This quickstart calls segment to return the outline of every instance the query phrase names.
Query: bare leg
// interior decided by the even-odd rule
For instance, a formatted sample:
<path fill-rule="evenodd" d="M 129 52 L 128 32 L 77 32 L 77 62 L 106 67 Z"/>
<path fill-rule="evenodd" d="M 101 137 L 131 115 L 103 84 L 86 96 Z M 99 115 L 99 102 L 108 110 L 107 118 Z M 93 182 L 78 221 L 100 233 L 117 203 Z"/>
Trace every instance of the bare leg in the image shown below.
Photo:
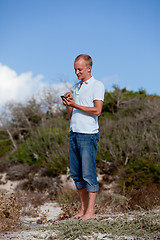
<path fill-rule="evenodd" d="M 84 189 L 79 189 L 78 192 L 80 198 L 81 206 L 80 212 L 78 213 L 74 216 L 70 218 L 70 219 L 82 217 L 85 213 L 87 209 L 88 203 L 88 191 L 87 193 L 86 188 L 82 188 Z"/>
<path fill-rule="evenodd" d="M 88 192 L 88 205 L 86 210 L 84 214 L 81 218 L 83 220 L 94 219 L 96 218 L 95 213 L 94 207 L 95 205 L 96 196 L 96 192 Z"/>

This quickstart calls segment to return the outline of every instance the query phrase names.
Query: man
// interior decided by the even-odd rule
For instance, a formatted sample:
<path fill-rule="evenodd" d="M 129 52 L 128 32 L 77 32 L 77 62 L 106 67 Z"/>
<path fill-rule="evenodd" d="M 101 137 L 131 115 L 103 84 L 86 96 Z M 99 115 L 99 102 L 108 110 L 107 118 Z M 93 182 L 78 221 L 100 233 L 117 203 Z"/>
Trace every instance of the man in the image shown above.
<path fill-rule="evenodd" d="M 104 91 L 105 93 L 104 85 L 99 81 L 94 79 L 91 75 L 92 64 L 92 60 L 90 56 L 84 54 L 80 54 L 75 60 L 74 65 L 75 73 L 80 81 L 76 84 L 73 95 L 69 91 L 63 96 L 67 97 L 62 99 L 64 105 L 66 106 L 67 112 L 71 120 L 70 125 L 70 137 L 69 146 L 70 164 L 70 168 L 71 176 L 75 182 L 76 187 L 78 191 L 81 203 L 81 208 L 79 213 L 71 218 L 79 218 L 83 220 L 94 219 L 95 217 L 95 213 L 94 209 L 96 197 L 96 193 L 98 192 L 99 188 L 97 181 L 95 159 L 96 159 L 97 147 L 99 136 L 98 116 L 100 116 L 104 99 Z"/>

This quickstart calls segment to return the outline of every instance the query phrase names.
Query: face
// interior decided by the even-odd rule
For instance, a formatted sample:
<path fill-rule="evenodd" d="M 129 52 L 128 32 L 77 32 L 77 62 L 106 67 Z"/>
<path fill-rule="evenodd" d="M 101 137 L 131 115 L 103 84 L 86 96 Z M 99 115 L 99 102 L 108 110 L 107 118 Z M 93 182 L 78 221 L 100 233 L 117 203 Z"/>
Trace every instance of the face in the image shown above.
<path fill-rule="evenodd" d="M 81 81 L 85 81 L 88 80 L 91 76 L 91 66 L 86 66 L 85 60 L 84 59 L 80 59 L 74 63 L 75 74 L 77 75 L 78 79 L 83 80 Z"/>

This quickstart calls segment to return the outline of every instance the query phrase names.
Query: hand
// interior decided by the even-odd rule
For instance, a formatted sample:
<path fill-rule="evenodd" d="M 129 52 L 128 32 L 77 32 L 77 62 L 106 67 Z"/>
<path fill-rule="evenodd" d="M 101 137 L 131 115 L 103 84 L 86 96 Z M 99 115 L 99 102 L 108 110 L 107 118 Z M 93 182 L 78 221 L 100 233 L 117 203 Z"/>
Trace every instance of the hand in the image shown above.
<path fill-rule="evenodd" d="M 68 97 L 67 99 L 63 98 L 62 101 L 64 105 L 70 107 L 74 107 L 75 106 L 75 102 L 71 99 Z"/>
<path fill-rule="evenodd" d="M 68 99 L 63 98 L 62 101 L 65 106 L 71 106 L 73 102 L 74 104 L 74 101 L 72 101 L 73 97 L 71 93 L 69 92 L 65 93 L 64 96 Z"/>
<path fill-rule="evenodd" d="M 69 92 L 67 92 L 67 94 L 66 92 L 64 96 L 72 100 L 73 98 L 72 94 Z"/>
<path fill-rule="evenodd" d="M 70 98 L 68 97 L 69 98 L 65 99 L 65 101 L 64 105 L 71 107 L 74 107 L 75 106 L 75 102 Z"/>

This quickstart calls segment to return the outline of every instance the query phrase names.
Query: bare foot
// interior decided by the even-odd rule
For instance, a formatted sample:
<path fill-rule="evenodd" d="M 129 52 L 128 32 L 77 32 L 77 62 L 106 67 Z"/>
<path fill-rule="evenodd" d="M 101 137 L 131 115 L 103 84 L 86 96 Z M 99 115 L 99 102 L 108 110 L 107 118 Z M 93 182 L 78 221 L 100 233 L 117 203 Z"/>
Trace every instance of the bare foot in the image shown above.
<path fill-rule="evenodd" d="M 97 219 L 96 218 L 95 214 L 91 214 L 87 213 L 89 214 L 85 214 L 79 219 L 82 219 L 84 221 L 93 219 Z"/>
<path fill-rule="evenodd" d="M 82 212 L 81 210 L 80 212 L 73 216 L 74 217 L 68 218 L 70 219 L 81 218 L 84 214 L 83 210 Z"/>

